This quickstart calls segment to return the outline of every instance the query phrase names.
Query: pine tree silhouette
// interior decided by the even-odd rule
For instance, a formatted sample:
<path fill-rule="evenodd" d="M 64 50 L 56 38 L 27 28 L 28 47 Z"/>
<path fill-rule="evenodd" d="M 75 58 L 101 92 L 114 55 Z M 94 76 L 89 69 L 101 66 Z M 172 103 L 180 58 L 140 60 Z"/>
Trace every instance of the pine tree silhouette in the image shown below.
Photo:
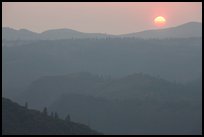
<path fill-rule="evenodd" d="M 59 119 L 58 113 L 56 112 L 55 111 L 54 117 L 55 119 Z"/>
<path fill-rule="evenodd" d="M 47 107 L 46 106 L 43 110 L 43 114 L 46 115 L 48 115 L 47 111 Z"/>
<path fill-rule="evenodd" d="M 65 121 L 70 121 L 71 119 L 70 120 L 70 115 L 68 114 L 65 119 Z"/>

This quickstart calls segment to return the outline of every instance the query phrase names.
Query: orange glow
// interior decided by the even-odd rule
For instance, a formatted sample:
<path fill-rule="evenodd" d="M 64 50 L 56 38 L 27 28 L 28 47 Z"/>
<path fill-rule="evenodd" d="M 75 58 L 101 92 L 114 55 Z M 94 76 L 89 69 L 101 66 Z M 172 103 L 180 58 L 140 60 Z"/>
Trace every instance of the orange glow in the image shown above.
<path fill-rule="evenodd" d="M 155 25 L 158 26 L 164 26 L 166 23 L 166 19 L 164 17 L 160 16 L 159 16 L 155 18 L 154 21 Z"/>

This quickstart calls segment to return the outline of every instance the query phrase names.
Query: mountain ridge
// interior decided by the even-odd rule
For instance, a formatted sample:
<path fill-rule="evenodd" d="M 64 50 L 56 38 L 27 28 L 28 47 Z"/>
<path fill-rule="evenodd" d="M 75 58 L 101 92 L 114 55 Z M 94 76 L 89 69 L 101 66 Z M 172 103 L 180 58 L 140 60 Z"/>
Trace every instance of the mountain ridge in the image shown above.
<path fill-rule="evenodd" d="M 19 40 L 17 39 L 24 40 L 45 40 L 66 39 L 71 39 L 80 38 L 78 39 L 85 38 L 104 38 L 115 37 L 119 38 L 126 37 L 132 37 L 148 39 L 151 38 L 175 38 L 179 37 L 183 38 L 188 37 L 202 37 L 202 23 L 198 22 L 189 22 L 173 27 L 166 28 L 160 29 L 153 29 L 147 30 L 131 33 L 115 35 L 111 34 L 99 33 L 91 33 L 83 32 L 67 28 L 53 29 L 47 30 L 40 33 L 29 31 L 31 30 L 25 29 L 15 29 L 8 27 L 2 27 L 2 39 L 11 40 Z"/>
<path fill-rule="evenodd" d="M 88 126 L 70 121 L 71 120 L 63 120 L 58 117 L 55 117 L 46 113 L 45 112 L 45 108 L 43 112 L 43 113 L 39 111 L 31 109 L 28 109 L 27 106 L 21 106 L 7 98 L 2 98 L 2 123 L 3 121 L 2 128 L 2 134 L 5 135 L 55 135 L 84 135 L 101 134 L 89 128 Z"/>
<path fill-rule="evenodd" d="M 138 37 L 146 39 L 157 38 L 161 39 L 164 38 L 183 38 L 198 37 L 202 37 L 202 23 L 196 22 L 189 22 L 173 27 L 166 28 L 160 29 L 153 29 L 141 31 L 140 32 L 124 34 L 123 34 L 119 36 L 130 37 Z"/>

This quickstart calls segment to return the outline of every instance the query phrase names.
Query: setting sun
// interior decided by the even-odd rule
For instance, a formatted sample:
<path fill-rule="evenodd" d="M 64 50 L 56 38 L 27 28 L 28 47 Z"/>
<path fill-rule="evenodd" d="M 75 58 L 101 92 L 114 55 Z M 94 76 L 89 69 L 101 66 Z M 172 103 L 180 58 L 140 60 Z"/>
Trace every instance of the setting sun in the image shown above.
<path fill-rule="evenodd" d="M 159 16 L 155 18 L 154 21 L 155 25 L 158 26 L 164 26 L 166 23 L 166 19 L 164 17 L 160 16 Z"/>

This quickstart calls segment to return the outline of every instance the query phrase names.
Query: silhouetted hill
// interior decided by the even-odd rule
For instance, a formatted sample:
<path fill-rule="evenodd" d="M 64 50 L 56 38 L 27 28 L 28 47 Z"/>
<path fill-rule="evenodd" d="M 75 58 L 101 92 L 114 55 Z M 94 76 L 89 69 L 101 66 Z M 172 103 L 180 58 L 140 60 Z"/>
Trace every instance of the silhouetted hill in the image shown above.
<path fill-rule="evenodd" d="M 66 117 L 67 112 L 74 116 L 72 118 L 76 121 L 91 125 L 95 129 L 99 129 L 106 134 L 201 134 L 202 104 L 202 85 L 200 79 L 187 84 L 180 84 L 171 82 L 144 74 L 133 74 L 122 78 L 114 80 L 95 91 L 97 95 L 75 94 L 64 94 L 57 98 L 56 101 L 49 106 L 50 110 L 59 112 L 62 117 Z"/>
<path fill-rule="evenodd" d="M 182 84 L 173 83 L 163 79 L 154 77 L 146 74 L 138 73 L 134 74 L 121 78 L 112 80 L 97 76 L 98 75 L 93 75 L 89 73 L 81 72 L 83 73 L 73 73 L 68 75 L 60 76 L 51 76 L 43 77 L 37 80 L 30 85 L 25 91 L 25 92 L 18 97 L 17 100 L 22 103 L 28 101 L 31 107 L 41 109 L 45 106 L 48 106 L 60 98 L 65 94 L 70 94 L 89 95 L 97 97 L 103 97 L 111 100 L 115 99 L 120 100 L 135 100 L 145 102 L 149 102 L 147 101 L 154 102 L 165 102 L 175 100 L 185 101 L 194 100 L 194 102 L 199 101 L 195 99 L 200 96 L 200 90 L 199 84 L 195 85 L 193 90 L 191 85 L 189 86 Z"/>
<path fill-rule="evenodd" d="M 85 33 L 77 31 L 70 29 L 56 29 L 54 30 L 50 30 L 43 32 L 40 34 L 42 38 L 48 40 L 63 39 L 76 39 L 91 38 L 105 38 L 111 36 L 111 35 L 104 34 L 100 33 Z"/>
<path fill-rule="evenodd" d="M 63 94 L 73 93 L 77 93 L 89 95 L 95 94 L 94 92 L 99 88 L 106 83 L 108 83 L 110 80 L 106 78 L 86 72 L 81 72 L 79 73 L 72 73 L 67 75 L 51 76 L 46 76 L 39 79 L 35 81 L 28 87 L 24 93 L 20 95 L 19 100 L 19 102 L 23 100 L 22 104 L 25 100 L 29 101 L 30 106 L 36 108 L 40 109 L 44 106 L 47 106 L 54 102 L 58 98 Z M 37 104 L 35 103 L 38 102 Z"/>
<path fill-rule="evenodd" d="M 67 39 L 75 39 L 92 38 L 96 39 L 96 38 L 100 39 L 101 38 L 108 38 L 113 37 L 111 38 L 134 37 L 148 39 L 157 38 L 155 39 L 172 38 L 181 38 L 198 37 L 202 37 L 202 23 L 194 22 L 190 22 L 178 26 L 176 27 L 172 27 L 164 29 L 147 30 L 140 32 L 125 34 L 120 35 L 116 35 L 97 33 L 88 33 L 80 32 L 75 30 L 69 29 L 63 28 L 65 29 L 60 29 L 48 30 L 41 33 L 37 33 L 24 29 L 16 30 L 11 28 L 3 27 L 2 30 L 2 39 L 5 40 L 48 40 Z"/>
<path fill-rule="evenodd" d="M 102 96 L 107 98 L 116 99 L 120 99 L 124 100 L 125 99 L 134 99 L 142 101 L 152 100 L 156 101 L 171 100 L 172 97 L 181 97 L 184 87 L 183 85 L 174 83 L 166 80 L 141 73 L 135 73 L 122 78 L 116 80 L 107 85 L 99 92 L 98 91 L 98 96 Z"/>
<path fill-rule="evenodd" d="M 148 30 L 147 30 L 140 32 L 128 34 L 123 34 L 119 36 L 126 37 L 134 37 L 148 39 L 155 39 L 172 38 L 183 38 L 198 37 L 202 37 L 202 23 L 194 22 L 190 22 L 188 23 L 187 23 L 174 27 L 162 29 Z"/>
<path fill-rule="evenodd" d="M 92 135 L 99 134 L 99 133 L 91 129 L 87 126 L 70 121 L 66 121 L 58 118 L 54 118 L 38 111 L 36 110 L 27 109 L 27 108 L 20 106 L 16 103 L 15 103 L 8 99 L 4 98 L 2 98 L 2 134 L 5 135 Z"/>
<path fill-rule="evenodd" d="M 114 37 L 114 35 L 111 35 L 99 33 L 86 33 L 77 31 L 70 29 L 58 29 L 48 30 L 41 33 L 38 33 L 30 31 L 26 29 L 22 29 L 18 30 L 6 27 L 3 27 L 2 30 L 2 39 L 5 40 L 27 40 L 25 41 L 32 40 L 50 40 L 67 39 L 76 39 L 93 38 L 99 38 Z"/>
<path fill-rule="evenodd" d="M 41 109 L 45 106 L 49 106 L 52 103 L 60 98 L 64 94 L 69 94 L 71 93 L 85 95 L 89 95 L 108 98 L 109 99 L 118 99 L 122 100 L 129 99 L 146 100 L 149 98 L 156 100 L 163 100 L 172 99 L 169 97 L 177 97 L 177 90 L 180 98 L 182 94 L 178 91 L 182 91 L 184 89 L 182 85 L 177 84 L 158 78 L 143 74 L 133 74 L 123 78 L 119 79 L 112 80 L 85 72 L 79 73 L 74 73 L 66 75 L 56 76 L 49 76 L 43 77 L 35 81 L 17 98 L 19 102 L 23 103 L 26 101 L 28 101 L 31 107 Z"/>
<path fill-rule="evenodd" d="M 2 30 L 2 39 L 5 40 L 36 40 L 41 38 L 38 33 L 33 32 L 26 29 L 24 29 L 16 30 L 11 28 L 5 27 L 3 27 Z"/>

